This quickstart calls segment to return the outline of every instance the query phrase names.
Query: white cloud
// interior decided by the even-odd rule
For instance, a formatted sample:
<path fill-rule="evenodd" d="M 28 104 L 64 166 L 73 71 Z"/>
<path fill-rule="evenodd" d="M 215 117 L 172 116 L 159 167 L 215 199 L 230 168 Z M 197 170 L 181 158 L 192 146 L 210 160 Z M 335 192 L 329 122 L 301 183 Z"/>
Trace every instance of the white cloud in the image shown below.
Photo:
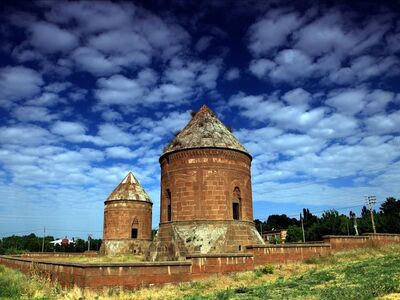
<path fill-rule="evenodd" d="M 64 52 L 72 49 L 78 44 L 78 40 L 76 36 L 70 32 L 66 30 L 60 28 L 56 25 L 50 23 L 42 22 L 38 22 L 36 23 L 30 24 L 29 30 L 31 31 L 32 36 L 30 41 L 32 45 L 41 51 L 45 53 L 52 53 L 60 51 Z"/>
<path fill-rule="evenodd" d="M 52 143 L 54 140 L 54 136 L 50 132 L 45 129 L 38 126 L 30 125 L 16 125 L 12 126 L 4 126 L 0 127 L 0 143 L 3 144 L 29 145 L 35 146 L 36 145 L 44 145 Z"/>
<path fill-rule="evenodd" d="M 240 72 L 238 68 L 230 68 L 225 74 L 225 79 L 229 81 L 230 81 L 234 80 L 239 79 L 240 75 Z"/>
<path fill-rule="evenodd" d="M 332 139 L 335 138 L 341 138 L 350 136 L 356 134 L 358 130 L 359 126 L 359 122 L 354 118 L 335 113 L 319 121 L 314 127 L 310 129 L 309 134 L 312 136 L 328 138 Z"/>
<path fill-rule="evenodd" d="M 261 79 L 262 78 L 272 69 L 277 65 L 272 61 L 268 59 L 255 59 L 257 60 L 252 60 L 250 63 L 249 69 L 251 73 L 252 73 L 256 76 Z"/>
<path fill-rule="evenodd" d="M 268 53 L 272 50 L 285 44 L 289 35 L 301 25 L 302 21 L 298 14 L 294 12 L 292 13 L 277 9 L 271 11 L 262 19 L 250 26 L 248 34 L 250 42 L 248 48 L 257 56 Z"/>
<path fill-rule="evenodd" d="M 282 97 L 282 99 L 286 101 L 288 104 L 293 105 L 308 105 L 311 99 L 311 94 L 305 90 L 301 88 L 296 88 L 285 93 Z"/>
<path fill-rule="evenodd" d="M 116 147 L 110 147 L 105 149 L 107 156 L 112 158 L 127 159 L 131 159 L 135 157 L 137 157 L 138 154 L 132 151 L 130 148 L 122 146 L 118 146 Z"/>
<path fill-rule="evenodd" d="M 200 38 L 195 45 L 195 47 L 196 51 L 201 52 L 202 52 L 207 49 L 210 45 L 213 38 L 212 36 L 204 36 Z"/>
<path fill-rule="evenodd" d="M 135 12 L 135 7 L 132 5 L 118 5 L 111 2 L 103 1 L 95 3 L 83 2 L 68 2 L 61 5 L 54 5 L 54 3 L 49 3 L 50 9 L 46 14 L 46 17 L 51 21 L 62 24 L 67 24 L 73 22 L 79 22 L 79 30 L 85 33 L 95 33 L 107 30 L 110 30 L 128 25 Z"/>
<path fill-rule="evenodd" d="M 399 133 L 400 131 L 400 112 L 395 112 L 387 115 L 383 114 L 378 114 L 370 117 L 365 120 L 365 123 L 367 127 L 368 131 L 378 134 L 391 133 Z"/>
<path fill-rule="evenodd" d="M 98 83 L 99 89 L 95 93 L 101 104 L 107 105 L 111 105 L 115 104 L 120 105 L 133 105 L 142 100 L 143 95 L 144 97 L 144 91 L 142 88 L 135 80 L 127 78 L 122 75 L 114 75 L 107 79 L 105 78 L 99 78 Z"/>
<path fill-rule="evenodd" d="M 124 54 L 137 51 L 145 53 L 151 54 L 152 48 L 144 37 L 133 31 L 119 29 L 117 30 L 107 31 L 100 34 L 91 37 L 88 42 L 89 46 L 96 49 L 106 53 L 124 53 Z"/>
<path fill-rule="evenodd" d="M 304 27 L 295 34 L 297 42 L 295 47 L 311 55 L 316 56 L 331 52 L 340 51 L 341 53 L 348 51 L 354 47 L 358 41 L 356 37 L 352 32 L 346 33 L 342 30 L 341 26 L 344 20 L 343 16 L 337 12 L 332 12 L 326 14 Z"/>
<path fill-rule="evenodd" d="M 44 107 L 26 106 L 19 106 L 14 109 L 13 112 L 14 117 L 20 121 L 25 122 L 29 122 L 33 121 L 40 122 L 50 122 L 57 118 L 58 118 L 57 114 L 51 114 L 49 110 L 48 109 Z"/>
<path fill-rule="evenodd" d="M 337 9 L 322 9 L 318 16 L 313 9 L 308 9 L 301 18 L 298 13 L 287 8 L 272 10 L 262 19 L 254 23 L 248 30 L 249 40 L 248 47 L 254 58 L 250 63 L 249 68 L 252 73 L 259 78 L 294 84 L 299 81 L 305 82 L 315 78 L 325 84 L 351 84 L 355 82 L 362 82 L 378 76 L 394 76 L 400 73 L 400 62 L 397 56 L 391 55 L 397 51 L 395 47 L 384 48 L 383 38 L 387 36 L 387 42 L 392 45 L 396 38 L 390 31 L 393 15 L 383 13 L 367 20 Z"/>
<path fill-rule="evenodd" d="M 72 57 L 76 64 L 78 69 L 92 73 L 94 75 L 107 75 L 117 73 L 121 69 L 119 65 L 111 61 L 106 57 L 96 50 L 92 48 L 82 47 L 77 49 L 72 53 Z"/>
<path fill-rule="evenodd" d="M 58 94 L 45 92 L 39 96 L 36 97 L 25 102 L 26 105 L 41 106 L 53 106 L 57 104 L 58 103 L 63 102 L 63 100 L 59 98 Z"/>
<path fill-rule="evenodd" d="M 363 113 L 370 115 L 370 114 L 374 114 L 379 112 L 383 112 L 385 111 L 387 106 L 390 102 L 394 102 L 395 98 L 395 94 L 393 92 L 377 89 L 370 92 L 366 95 L 366 99 L 368 102 L 363 111 Z"/>
<path fill-rule="evenodd" d="M 41 87 L 44 82 L 41 75 L 35 70 L 19 66 L 11 67 L 13 66 L 8 66 L 0 69 L 0 103 L 3 103 L 5 106 L 10 101 L 32 96 L 40 92 Z"/>
<path fill-rule="evenodd" d="M 109 124 L 105 123 L 107 124 L 102 124 L 99 126 L 99 130 L 98 135 L 100 137 L 104 144 L 113 145 L 132 145 L 137 143 L 137 139 L 136 138 L 133 134 L 126 132 L 117 126 L 112 124 Z"/>
<path fill-rule="evenodd" d="M 343 90 L 337 90 L 330 93 L 326 101 L 327 104 L 337 109 L 341 113 L 349 115 L 353 115 L 358 113 L 364 108 L 365 104 L 365 98 L 368 92 L 364 89 L 345 89 Z"/>
<path fill-rule="evenodd" d="M 240 108 L 239 113 L 244 116 L 252 120 L 256 120 L 261 122 L 265 122 L 269 121 L 273 124 L 277 124 L 280 128 L 297 130 L 305 132 L 312 127 L 325 117 L 327 110 L 326 108 L 320 107 L 313 109 L 308 109 L 307 102 L 311 96 L 307 91 L 300 89 L 296 89 L 285 93 L 282 97 L 286 101 L 290 101 L 296 104 L 294 105 L 286 105 L 280 100 L 276 93 L 270 96 L 262 95 L 253 96 L 240 93 L 231 97 L 229 104 Z"/>
<path fill-rule="evenodd" d="M 275 59 L 276 66 L 270 71 L 270 77 L 274 80 L 290 82 L 294 82 L 303 78 L 312 76 L 314 66 L 311 58 L 305 53 L 299 50 L 295 49 L 285 49 L 278 53 Z"/>
<path fill-rule="evenodd" d="M 52 126 L 51 130 L 53 133 L 64 136 L 75 136 L 84 135 L 86 132 L 86 128 L 83 124 L 75 122 L 59 121 L 58 121 Z"/>

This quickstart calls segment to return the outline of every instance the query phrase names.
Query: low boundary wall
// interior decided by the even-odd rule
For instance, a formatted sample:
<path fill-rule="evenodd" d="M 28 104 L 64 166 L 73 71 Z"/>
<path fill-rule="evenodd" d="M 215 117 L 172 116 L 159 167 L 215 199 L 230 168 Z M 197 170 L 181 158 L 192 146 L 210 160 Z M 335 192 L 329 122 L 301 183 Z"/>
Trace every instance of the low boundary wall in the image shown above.
<path fill-rule="evenodd" d="M 379 247 L 395 243 L 400 243 L 400 234 L 378 234 L 368 233 L 360 236 L 349 236 L 331 235 L 323 236 L 323 242 L 331 245 L 331 248 L 333 252 L 359 248 L 366 247 Z"/>
<path fill-rule="evenodd" d="M 303 260 L 307 258 L 323 256 L 335 252 L 350 249 L 374 246 L 378 247 L 393 243 L 400 243 L 400 234 L 369 234 L 358 237 L 352 236 L 323 236 L 323 243 L 295 244 L 252 246 L 246 246 L 247 253 L 205 254 L 189 255 L 186 261 L 174 261 L 156 262 L 84 264 L 79 263 L 56 262 L 49 260 L 50 256 L 37 254 L 22 256 L 0 256 L 0 263 L 8 267 L 20 270 L 25 273 L 35 273 L 58 282 L 65 287 L 77 286 L 81 288 L 98 289 L 117 287 L 132 289 L 152 285 L 188 281 L 209 276 L 213 274 L 218 274 L 251 270 L 260 265 L 267 264 L 281 264 L 289 262 Z"/>
<path fill-rule="evenodd" d="M 294 261 L 299 261 L 311 257 L 326 255 L 331 252 L 331 246 L 328 244 L 316 244 L 293 244 L 275 245 L 255 246 L 251 246 L 247 247 L 248 251 L 254 255 L 254 261 L 255 265 L 259 265 L 269 263 L 271 264 L 282 263 L 282 264 Z"/>
<path fill-rule="evenodd" d="M 0 263 L 6 266 L 14 269 L 18 269 L 27 274 L 34 273 L 58 282 L 64 287 L 71 287 L 75 285 L 81 288 L 101 289 L 119 286 L 129 289 L 156 284 L 186 281 L 191 279 L 190 277 L 192 264 L 190 261 L 180 262 L 175 261 L 167 262 L 151 262 L 129 263 L 114 263 L 92 264 L 66 263 L 24 258 L 11 256 L 0 256 Z"/>

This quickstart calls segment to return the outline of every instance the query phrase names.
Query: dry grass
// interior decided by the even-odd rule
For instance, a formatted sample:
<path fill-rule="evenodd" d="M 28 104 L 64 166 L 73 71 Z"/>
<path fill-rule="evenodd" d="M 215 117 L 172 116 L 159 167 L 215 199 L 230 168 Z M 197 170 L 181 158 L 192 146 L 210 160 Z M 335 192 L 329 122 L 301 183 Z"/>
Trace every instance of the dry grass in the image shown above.
<path fill-rule="evenodd" d="M 7 295 L 17 295 L 14 299 L 95 299 L 99 300 L 112 299 L 155 299 L 245 299 L 344 299 L 369 299 L 375 298 L 383 300 L 400 299 L 400 246 L 387 246 L 380 249 L 361 249 L 309 260 L 305 263 L 295 263 L 274 266 L 273 274 L 266 274 L 272 269 L 270 267 L 228 275 L 217 275 L 192 282 L 185 282 L 177 284 L 167 284 L 163 286 L 143 288 L 135 291 L 123 291 L 117 288 L 96 292 L 88 290 L 84 291 L 78 288 L 68 289 L 61 289 L 58 285 L 34 276 L 28 277 L 16 271 L 5 268 L 0 268 L 0 297 L 8 298 Z M 129 262 L 138 257 L 128 256 L 117 257 L 119 262 Z M 95 262 L 91 257 L 72 257 L 73 261 L 86 262 L 85 259 Z M 97 257 L 103 262 L 115 262 L 116 257 Z M 364 293 L 365 298 L 357 298 L 360 292 Z M 374 295 L 372 298 L 367 295 Z"/>
<path fill-rule="evenodd" d="M 129 255 L 107 256 L 96 256 L 92 257 L 81 255 L 77 256 L 59 257 L 56 257 L 49 259 L 46 258 L 45 260 L 56 262 L 82 263 L 88 264 L 107 263 L 132 263 L 145 261 L 145 257 L 140 255 Z"/>

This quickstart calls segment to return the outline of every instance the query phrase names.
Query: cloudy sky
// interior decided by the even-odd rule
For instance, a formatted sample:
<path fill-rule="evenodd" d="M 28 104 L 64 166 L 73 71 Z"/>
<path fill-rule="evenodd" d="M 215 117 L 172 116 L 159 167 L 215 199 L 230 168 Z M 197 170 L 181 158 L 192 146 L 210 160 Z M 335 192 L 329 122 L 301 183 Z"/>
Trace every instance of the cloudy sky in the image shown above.
<path fill-rule="evenodd" d="M 317 213 L 329 208 L 336 208 L 347 214 L 350 206 L 355 211 L 363 204 L 365 195 L 376 195 L 379 202 L 388 196 L 400 197 L 400 20 L 397 2 L 364 1 L 348 6 L 345 1 L 335 5 L 302 1 L 213 1 L 204 2 L 162 1 L 124 2 L 4 1 L 0 13 L 0 236 L 37 232 L 45 225 L 49 233 L 59 237 L 64 235 L 85 237 L 88 232 L 101 237 L 103 220 L 103 201 L 130 170 L 134 173 L 153 200 L 153 226 L 158 227 L 160 171 L 158 159 L 163 147 L 190 119 L 189 112 L 205 103 L 211 107 L 253 155 L 252 175 L 255 218 L 265 219 L 269 214 L 280 213 L 296 216 L 304 206 Z"/>

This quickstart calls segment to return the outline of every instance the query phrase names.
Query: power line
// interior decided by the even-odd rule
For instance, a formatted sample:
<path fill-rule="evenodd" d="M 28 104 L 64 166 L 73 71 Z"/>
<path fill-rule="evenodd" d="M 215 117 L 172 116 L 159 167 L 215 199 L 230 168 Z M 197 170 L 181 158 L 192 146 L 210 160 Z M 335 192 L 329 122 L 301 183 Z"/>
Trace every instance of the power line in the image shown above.
<path fill-rule="evenodd" d="M 46 226 L 46 230 L 49 230 L 59 232 L 68 232 L 72 231 L 79 232 L 86 232 L 84 233 L 91 232 L 104 232 L 101 230 L 84 230 L 66 229 L 61 229 L 47 228 Z M 0 235 L 16 234 L 27 233 L 35 233 L 39 231 L 42 232 L 43 230 L 43 228 L 39 228 L 41 229 L 35 229 L 23 231 L 11 232 L 0 232 Z"/>
<path fill-rule="evenodd" d="M 0 232 L 1 235 L 9 234 L 13 234 L 28 233 L 32 233 L 43 230 L 41 229 L 36 229 L 32 230 L 23 231 L 15 232 Z"/>
<path fill-rule="evenodd" d="M 325 212 L 332 209 L 340 210 L 354 208 L 358 207 L 365 206 L 365 204 L 355 204 L 357 205 L 342 207 L 334 207 L 320 210 L 314 211 L 310 211 L 315 214 L 316 214 Z M 287 214 L 285 214 L 289 217 L 297 217 L 298 215 L 298 213 L 293 213 Z M 380 201 L 375 202 L 379 204 L 384 202 L 384 200 Z"/>
<path fill-rule="evenodd" d="M 104 232 L 101 230 L 85 230 L 69 229 L 62 229 L 46 228 L 49 230 L 61 232 L 59 231 L 68 231 L 83 232 L 87 233 L 88 232 Z"/>

